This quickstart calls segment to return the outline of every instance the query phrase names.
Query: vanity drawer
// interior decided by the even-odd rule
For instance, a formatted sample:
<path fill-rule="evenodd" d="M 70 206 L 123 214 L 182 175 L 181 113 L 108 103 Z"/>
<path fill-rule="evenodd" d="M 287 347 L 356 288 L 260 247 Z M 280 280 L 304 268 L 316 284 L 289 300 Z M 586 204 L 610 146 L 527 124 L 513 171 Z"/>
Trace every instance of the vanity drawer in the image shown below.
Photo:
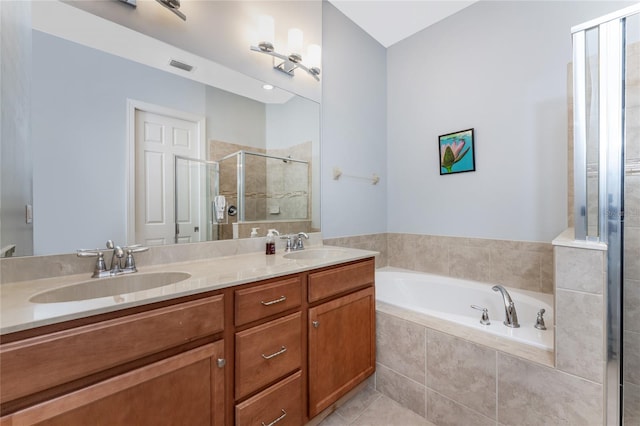
<path fill-rule="evenodd" d="M 222 331 L 224 314 L 223 294 L 191 301 L 140 313 L 10 343 L 0 346 L 0 399 L 2 403 L 78 379 L 188 342 L 203 337 Z"/>
<path fill-rule="evenodd" d="M 365 261 L 309 274 L 308 279 L 308 296 L 309 302 L 313 302 L 357 288 L 373 284 L 375 280 L 375 264 L 373 259 L 369 259 Z"/>
<path fill-rule="evenodd" d="M 281 381 L 242 403 L 236 406 L 236 425 L 240 426 L 249 425 L 266 425 L 273 424 L 277 421 L 278 425 L 287 426 L 287 425 L 298 426 L 302 423 L 302 395 L 301 372 L 298 372 L 293 375 Z"/>
<path fill-rule="evenodd" d="M 241 332 L 236 333 L 236 342 L 235 354 L 236 358 L 235 373 L 236 382 L 235 394 L 236 398 L 241 398 L 279 378 L 301 367 L 301 312 L 292 314 L 249 329 Z"/>
<path fill-rule="evenodd" d="M 300 306 L 301 302 L 301 278 L 297 276 L 288 279 L 276 281 L 272 283 L 260 285 L 246 289 L 235 290 L 235 324 L 238 326 L 257 320 Z"/>

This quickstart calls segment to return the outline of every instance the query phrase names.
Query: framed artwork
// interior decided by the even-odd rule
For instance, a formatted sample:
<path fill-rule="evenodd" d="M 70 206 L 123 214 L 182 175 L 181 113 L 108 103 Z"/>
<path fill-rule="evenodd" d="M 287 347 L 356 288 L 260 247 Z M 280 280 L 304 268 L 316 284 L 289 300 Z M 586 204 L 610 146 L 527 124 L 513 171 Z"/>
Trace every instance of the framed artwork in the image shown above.
<path fill-rule="evenodd" d="M 470 172 L 475 171 L 474 128 L 438 136 L 439 137 L 440 169 L 440 175 L 445 175 L 457 173 Z"/>

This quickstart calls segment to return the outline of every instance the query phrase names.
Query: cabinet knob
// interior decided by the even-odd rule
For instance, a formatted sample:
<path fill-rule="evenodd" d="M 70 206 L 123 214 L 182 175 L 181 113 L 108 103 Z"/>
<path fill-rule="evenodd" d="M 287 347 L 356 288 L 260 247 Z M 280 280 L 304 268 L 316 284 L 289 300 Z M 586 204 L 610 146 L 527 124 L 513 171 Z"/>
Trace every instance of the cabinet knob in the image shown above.
<path fill-rule="evenodd" d="M 218 358 L 217 361 L 217 365 L 219 368 L 223 368 L 226 364 L 226 360 L 222 358 Z"/>
<path fill-rule="evenodd" d="M 314 328 L 318 328 L 319 326 L 319 321 L 312 321 L 312 324 Z"/>

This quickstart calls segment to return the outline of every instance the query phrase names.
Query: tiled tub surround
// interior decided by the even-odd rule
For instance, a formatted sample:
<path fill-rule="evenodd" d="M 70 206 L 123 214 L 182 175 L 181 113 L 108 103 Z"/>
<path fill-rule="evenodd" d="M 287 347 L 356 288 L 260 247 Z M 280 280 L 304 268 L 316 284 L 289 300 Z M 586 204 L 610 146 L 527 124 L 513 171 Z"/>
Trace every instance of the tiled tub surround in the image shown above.
<path fill-rule="evenodd" d="M 408 234 L 383 234 L 326 240 L 347 247 L 375 247 L 381 253 L 377 266 L 390 266 L 478 280 L 554 293 L 553 279 L 555 271 L 556 351 L 545 360 L 530 354 L 513 352 L 512 348 L 502 347 L 495 341 L 482 341 L 477 332 L 464 334 L 460 326 L 448 328 L 442 322 L 389 305 L 377 303 L 377 356 L 376 389 L 437 425 L 567 425 L 596 426 L 604 423 L 604 299 L 606 246 L 595 243 L 577 243 L 573 241 L 573 230 L 569 229 L 552 244 L 427 236 Z M 629 381 L 626 385 L 628 398 L 637 397 L 632 391 L 640 388 Z M 633 315 L 636 310 L 630 309 L 625 315 Z"/>
<path fill-rule="evenodd" d="M 559 424 L 589 426 L 603 424 L 603 394 L 602 385 L 538 362 L 527 360 L 532 354 L 522 353 L 518 356 L 507 353 L 514 349 L 502 346 L 500 350 L 494 348 L 494 342 L 476 343 L 482 339 L 475 332 L 460 338 L 461 330 L 444 327 L 431 319 L 420 318 L 377 304 L 377 355 L 376 389 L 391 398 L 437 425 L 555 425 Z M 552 364 L 552 359 L 547 358 L 547 364 Z"/>
<path fill-rule="evenodd" d="M 416 271 L 495 284 L 532 291 L 547 293 L 553 293 L 553 252 L 551 243 L 454 237 L 399 233 L 383 233 L 368 235 L 326 239 L 325 244 L 373 250 L 381 252 L 376 261 L 376 267 L 391 266 Z"/>

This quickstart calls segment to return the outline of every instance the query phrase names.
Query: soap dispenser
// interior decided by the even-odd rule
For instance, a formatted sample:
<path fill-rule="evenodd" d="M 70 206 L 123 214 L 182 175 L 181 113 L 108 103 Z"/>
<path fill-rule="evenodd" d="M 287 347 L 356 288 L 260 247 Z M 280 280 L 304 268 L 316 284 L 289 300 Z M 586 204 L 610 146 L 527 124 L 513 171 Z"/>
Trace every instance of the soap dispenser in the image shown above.
<path fill-rule="evenodd" d="M 266 247 L 265 251 L 266 255 L 272 255 L 276 253 L 275 236 L 280 234 L 277 230 L 273 229 L 269 229 L 266 238 Z"/>
<path fill-rule="evenodd" d="M 250 235 L 251 238 L 258 237 L 258 233 L 257 230 L 259 229 L 258 227 L 254 227 L 251 232 Z"/>

